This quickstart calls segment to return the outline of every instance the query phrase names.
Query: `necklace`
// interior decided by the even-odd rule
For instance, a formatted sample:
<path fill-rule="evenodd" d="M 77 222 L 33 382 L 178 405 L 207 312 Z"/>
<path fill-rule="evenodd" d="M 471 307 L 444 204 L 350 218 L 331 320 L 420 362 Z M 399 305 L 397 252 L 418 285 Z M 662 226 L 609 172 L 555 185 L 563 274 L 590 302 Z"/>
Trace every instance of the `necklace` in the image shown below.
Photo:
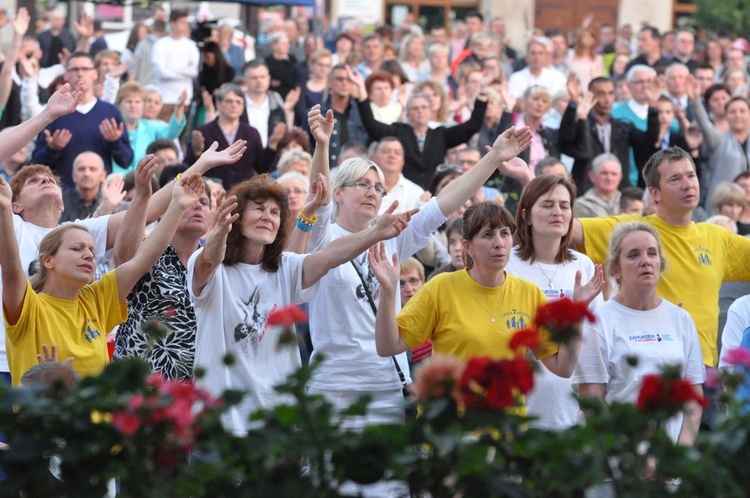
<path fill-rule="evenodd" d="M 549 282 L 549 286 L 550 290 L 555 288 L 554 279 L 558 270 L 559 269 L 561 265 L 560 264 L 556 265 L 555 270 L 551 278 L 544 270 L 541 266 L 538 261 L 535 261 L 535 263 L 544 276 Z"/>
<path fill-rule="evenodd" d="M 500 309 L 501 307 L 501 303 L 499 298 L 497 307 L 494 312 L 490 312 L 490 310 L 481 294 L 479 291 L 476 291 L 481 303 L 491 318 L 491 323 L 495 323 L 496 322 L 495 315 Z"/>

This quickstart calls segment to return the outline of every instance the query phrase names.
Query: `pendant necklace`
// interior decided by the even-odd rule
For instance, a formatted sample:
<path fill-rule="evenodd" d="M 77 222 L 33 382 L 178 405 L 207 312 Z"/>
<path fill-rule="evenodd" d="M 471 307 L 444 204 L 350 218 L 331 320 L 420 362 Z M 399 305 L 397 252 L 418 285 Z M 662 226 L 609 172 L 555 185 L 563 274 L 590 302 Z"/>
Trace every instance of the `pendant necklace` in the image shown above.
<path fill-rule="evenodd" d="M 500 310 L 501 306 L 500 298 L 498 301 L 498 305 L 494 313 L 490 312 L 490 310 L 479 291 L 476 291 L 480 299 L 480 301 L 490 317 L 491 317 L 491 323 L 496 323 L 495 314 Z"/>
<path fill-rule="evenodd" d="M 541 266 L 538 261 L 534 261 L 539 269 L 543 274 L 545 278 L 549 281 L 549 286 L 550 290 L 555 288 L 554 279 L 558 270 L 561 265 L 560 264 L 556 265 L 556 266 L 555 270 L 551 278 L 548 274 L 547 274 Z"/>

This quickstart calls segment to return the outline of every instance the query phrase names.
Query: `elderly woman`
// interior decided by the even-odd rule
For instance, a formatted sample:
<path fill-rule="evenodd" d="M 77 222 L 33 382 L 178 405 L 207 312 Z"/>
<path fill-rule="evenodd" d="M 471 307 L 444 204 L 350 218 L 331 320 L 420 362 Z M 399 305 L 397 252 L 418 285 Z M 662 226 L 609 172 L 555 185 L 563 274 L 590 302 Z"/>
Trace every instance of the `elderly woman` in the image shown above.
<path fill-rule="evenodd" d="M 309 173 L 308 169 L 308 175 L 304 175 L 294 170 L 291 170 L 281 175 L 277 180 L 277 183 L 282 186 L 289 205 L 289 211 L 286 221 L 288 232 L 291 233 L 297 221 L 297 214 L 302 211 L 310 188 Z"/>
<path fill-rule="evenodd" d="M 424 76 L 430 72 L 430 64 L 426 58 L 424 37 L 416 34 L 409 34 L 402 40 L 399 56 L 400 63 L 409 80 L 413 82 L 421 80 Z"/>
<path fill-rule="evenodd" d="M 297 150 L 291 150 L 284 153 L 279 160 L 277 170 L 279 178 L 289 172 L 297 172 L 309 180 L 310 178 L 310 171 L 312 163 L 312 157 L 308 152 Z"/>
<path fill-rule="evenodd" d="M 602 267 L 596 267 L 588 257 L 570 248 L 573 223 L 573 207 L 576 197 L 576 188 L 571 182 L 557 175 L 542 175 L 533 179 L 524 189 L 516 214 L 516 245 L 510 255 L 510 259 L 506 268 L 508 273 L 532 282 L 543 292 L 548 301 L 573 296 L 576 288 L 582 281 L 589 282 L 584 288 L 591 311 L 603 302 L 600 291 L 604 281 Z M 539 364 L 535 374 L 534 388 L 526 397 L 528 414 L 537 418 L 531 425 L 549 430 L 563 430 L 576 424 L 579 410 L 570 380 L 551 374 L 544 364 Z"/>
<path fill-rule="evenodd" d="M 399 139 L 404 147 L 405 161 L 403 172 L 405 177 L 425 188 L 437 165 L 442 162 L 447 150 L 467 141 L 480 129 L 486 107 L 486 103 L 483 97 L 478 98 L 470 120 L 459 125 L 448 128 L 441 126 L 432 129 L 428 126 L 432 116 L 430 100 L 424 94 L 412 94 L 407 102 L 406 109 L 407 123 L 396 123 L 386 125 L 374 119 L 364 82 L 360 76 L 352 73 L 349 77 L 359 86 L 358 108 L 365 128 L 371 139 L 379 140 L 387 136 L 393 136 Z"/>
<path fill-rule="evenodd" d="M 113 161 L 112 166 L 113 173 L 125 174 L 134 170 L 139 160 L 146 155 L 147 148 L 154 140 L 163 139 L 174 139 L 179 137 L 187 123 L 184 113 L 184 105 L 175 105 L 175 110 L 168 124 L 162 121 L 143 118 L 146 89 L 138 82 L 127 82 L 120 87 L 117 93 L 116 104 L 122 114 L 131 147 L 134 153 L 134 159 L 128 168 L 122 168 Z M 183 94 L 182 103 L 187 95 Z"/>
<path fill-rule="evenodd" d="M 365 87 L 370 98 L 370 106 L 374 119 L 381 123 L 389 125 L 400 120 L 403 111 L 403 106 L 392 98 L 393 92 L 395 88 L 393 78 L 390 73 L 383 71 L 377 71 L 368 76 L 365 82 Z"/>
<path fill-rule="evenodd" d="M 412 89 L 413 93 L 421 93 L 428 97 L 430 101 L 430 109 L 432 113 L 431 119 L 428 125 L 431 128 L 436 128 L 440 126 L 450 127 L 456 125 L 455 121 L 449 119 L 448 112 L 448 98 L 442 86 L 434 81 L 430 80 L 426 80 L 414 85 Z"/>
<path fill-rule="evenodd" d="M 428 50 L 428 58 L 430 67 L 429 71 L 421 76 L 421 81 L 431 81 L 441 86 L 446 95 L 453 97 L 457 96 L 458 84 L 451 74 L 450 61 L 450 49 L 444 45 L 433 43 Z"/>
<path fill-rule="evenodd" d="M 218 117 L 212 122 L 196 127 L 192 134 L 191 145 L 188 149 L 185 160 L 188 164 L 192 164 L 202 152 L 214 142 L 218 143 L 218 151 L 229 147 L 230 140 L 246 140 L 248 149 L 239 162 L 233 165 L 220 167 L 210 173 L 212 177 L 220 179 L 227 190 L 236 184 L 253 176 L 258 173 L 267 172 L 273 165 L 276 152 L 263 147 L 259 133 L 245 121 L 239 120 L 243 113 L 245 102 L 245 94 L 240 87 L 232 84 L 223 84 L 217 93 L 217 105 Z"/>
<path fill-rule="evenodd" d="M 666 264 L 657 230 L 649 225 L 635 222 L 618 225 L 611 234 L 607 272 L 617 283 L 620 292 L 596 310 L 597 321 L 592 324 L 585 324 L 580 358 L 572 380 L 582 398 L 596 398 L 609 403 L 614 401 L 635 403 L 644 377 L 651 374 L 658 374 L 663 367 L 678 366 L 682 377 L 701 395 L 705 374 L 697 330 L 691 317 L 686 311 L 658 296 L 655 289 Z M 699 405 L 690 406 L 687 414 L 679 413 L 667 421 L 665 429 L 670 438 L 678 444 L 692 445 L 699 428 L 702 410 Z M 635 366 L 630 359 L 635 356 L 638 360 Z"/>

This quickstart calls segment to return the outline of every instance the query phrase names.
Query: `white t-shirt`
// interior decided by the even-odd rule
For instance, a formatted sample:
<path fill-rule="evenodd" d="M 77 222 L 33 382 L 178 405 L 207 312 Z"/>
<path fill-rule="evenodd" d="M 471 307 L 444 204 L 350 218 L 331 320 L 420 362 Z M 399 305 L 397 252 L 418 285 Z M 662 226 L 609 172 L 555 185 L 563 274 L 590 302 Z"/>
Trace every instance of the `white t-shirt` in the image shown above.
<path fill-rule="evenodd" d="M 722 359 L 727 351 L 740 347 L 744 332 L 750 325 L 750 295 L 746 295 L 735 300 L 728 308 L 726 322 L 721 337 L 721 351 L 718 365 L 719 369 L 732 367 Z"/>
<path fill-rule="evenodd" d="M 528 87 L 535 85 L 540 85 L 546 88 L 551 95 L 554 95 L 560 91 L 565 90 L 567 78 L 564 74 L 557 70 L 545 67 L 541 71 L 539 76 L 532 75 L 528 67 L 523 69 L 512 74 L 509 79 L 509 90 L 512 95 L 517 98 L 521 98 Z"/>
<path fill-rule="evenodd" d="M 302 290 L 302 266 L 305 255 L 283 253 L 279 270 L 273 274 L 263 270 L 262 266 L 239 263 L 231 266 L 219 265 L 200 294 L 196 295 L 191 284 L 196 260 L 204 249 L 199 249 L 190 258 L 187 266 L 190 297 L 194 301 L 197 326 L 194 367 L 205 369 L 205 376 L 197 382 L 216 396 L 228 389 L 250 391 L 241 403 L 224 414 L 222 420 L 226 428 L 239 435 L 244 435 L 247 431 L 249 414 L 261 408 L 270 408 L 284 400 L 273 388 L 287 379 L 288 375 L 302 365 L 297 346 L 278 348 L 278 340 L 284 328 L 265 324 L 271 312 L 295 303 L 306 302 L 315 297 L 320 283 Z M 228 367 L 223 360 L 229 352 L 234 356 L 234 363 Z"/>
<path fill-rule="evenodd" d="M 609 300 L 596 310 L 597 323 L 585 323 L 581 351 L 578 364 L 572 378 L 573 385 L 585 383 L 605 384 L 605 402 L 610 403 L 614 401 L 633 403 L 637 401 L 643 377 L 650 374 L 658 374 L 663 367 L 679 364 L 684 379 L 694 385 L 704 383 L 705 371 L 696 327 L 690 315 L 684 310 L 663 299 L 654 310 L 638 311 L 628 308 L 613 300 Z M 665 430 L 672 440 L 676 442 L 682 427 L 683 415 L 679 413 L 668 420 Z M 638 363 L 634 366 L 629 364 L 628 357 L 638 357 Z"/>
<path fill-rule="evenodd" d="M 528 415 L 537 417 L 537 419 L 529 423 L 530 426 L 549 430 L 564 430 L 577 424 L 579 411 L 578 401 L 573 397 L 574 393 L 570 378 L 563 378 L 549 371 L 542 362 L 535 359 L 537 366 L 534 376 L 534 386 L 531 392 L 526 395 L 526 407 Z M 535 283 L 550 301 L 566 297 L 572 298 L 576 272 L 580 270 L 582 275 L 581 283 L 585 284 L 594 276 L 595 266 L 587 256 L 575 251 L 570 251 L 576 259 L 561 265 L 548 264 L 537 262 L 523 261 L 513 250 L 506 269 L 508 273 Z M 593 311 L 603 303 L 601 292 L 588 307 Z M 550 278 L 555 283 L 554 289 L 549 284 Z"/>
<path fill-rule="evenodd" d="M 317 390 L 370 392 L 396 389 L 402 386 L 391 357 L 381 357 L 376 353 L 375 336 L 375 316 L 357 271 L 363 276 L 377 307 L 380 291 L 379 282 L 370 269 L 366 251 L 354 259 L 357 269 L 349 262 L 332 270 L 321 279 L 321 288 L 317 298 L 310 306 L 310 330 L 314 349 L 311 360 L 320 354 L 325 354 L 325 360 L 307 385 Z M 397 253 L 401 262 L 405 260 L 427 244 L 430 235 L 448 219 L 439 209 L 436 198 L 433 198 L 414 216 L 408 226 L 398 237 L 385 241 L 386 252 L 390 255 Z M 351 233 L 336 224 L 331 224 L 332 204 L 318 210 L 319 220 L 312 233 L 311 248 L 315 251 L 323 249 L 332 241 Z M 396 357 L 407 382 L 411 382 L 407 358 L 404 352 Z M 400 294 L 396 295 L 396 313 L 401 309 Z"/>
<path fill-rule="evenodd" d="M 14 213 L 13 218 L 16 240 L 18 244 L 22 267 L 28 277 L 33 262 L 38 259 L 39 245 L 44 237 L 54 229 L 41 227 L 25 221 L 18 215 Z M 83 225 L 89 230 L 94 240 L 94 248 L 97 259 L 104 257 L 106 250 L 108 216 L 103 216 L 74 222 Z M 9 372 L 9 366 L 7 360 L 4 320 L 0 320 L 0 372 Z M 2 294 L 2 279 L 0 279 L 0 297 Z"/>
<path fill-rule="evenodd" d="M 151 57 L 157 77 L 157 84 L 160 90 L 164 104 L 173 105 L 177 103 L 182 92 L 187 91 L 186 105 L 191 102 L 193 95 L 193 81 L 198 75 L 200 53 L 195 42 L 188 38 L 175 39 L 170 36 L 164 36 L 156 41 L 152 49 Z"/>

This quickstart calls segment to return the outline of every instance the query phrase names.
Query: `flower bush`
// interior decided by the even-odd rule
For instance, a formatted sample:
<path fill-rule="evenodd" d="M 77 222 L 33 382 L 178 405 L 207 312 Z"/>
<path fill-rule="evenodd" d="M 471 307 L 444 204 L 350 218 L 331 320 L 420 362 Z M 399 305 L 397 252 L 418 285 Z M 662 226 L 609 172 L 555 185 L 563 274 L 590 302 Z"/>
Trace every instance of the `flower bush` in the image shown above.
<path fill-rule="evenodd" d="M 305 387 L 318 362 L 301 368 L 277 389 L 294 401 L 253 414 L 249 432 L 241 438 L 224 430 L 219 417 L 246 394 L 229 390 L 217 401 L 190 382 L 164 381 L 139 360 L 114 361 L 99 377 L 86 378 L 70 391 L 61 381 L 48 386 L 15 388 L 0 385 L 0 432 L 6 436 L 9 448 L 0 452 L 0 465 L 7 476 L 0 483 L 0 496 L 105 496 L 107 482 L 117 478 L 121 496 L 146 497 L 250 497 L 287 496 L 324 497 L 339 496 L 339 482 L 370 483 L 385 479 L 405 482 L 414 496 L 582 496 L 593 487 L 606 482 L 615 496 L 745 496 L 750 488 L 750 475 L 744 465 L 750 459 L 749 414 L 731 392 L 745 381 L 743 373 L 722 373 L 718 380 L 730 387 L 722 400 L 728 407 L 715 432 L 700 434 L 692 449 L 674 445 L 661 428 L 669 417 L 692 402 L 706 402 L 681 382 L 672 369 L 645 379 L 638 403 L 606 405 L 589 400 L 580 400 L 587 413 L 586 425 L 555 433 L 526 427 L 529 420 L 518 411 L 522 396 L 533 387 L 533 372 L 525 353 L 539 344 L 539 333 L 523 329 L 511 339 L 514 356 L 502 359 L 474 358 L 466 362 L 436 354 L 417 371 L 411 402 L 419 405 L 420 417 L 404 425 L 374 426 L 355 432 L 345 430 L 324 397 L 307 394 Z M 585 316 L 584 308 L 562 308 L 548 309 L 536 325 L 554 335 L 558 328 L 573 328 L 573 312 Z M 365 396 L 344 414 L 363 414 L 369 401 Z M 730 357 L 745 365 L 748 351 L 736 351 Z M 280 310 L 282 321 L 297 314 L 295 310 Z"/>

